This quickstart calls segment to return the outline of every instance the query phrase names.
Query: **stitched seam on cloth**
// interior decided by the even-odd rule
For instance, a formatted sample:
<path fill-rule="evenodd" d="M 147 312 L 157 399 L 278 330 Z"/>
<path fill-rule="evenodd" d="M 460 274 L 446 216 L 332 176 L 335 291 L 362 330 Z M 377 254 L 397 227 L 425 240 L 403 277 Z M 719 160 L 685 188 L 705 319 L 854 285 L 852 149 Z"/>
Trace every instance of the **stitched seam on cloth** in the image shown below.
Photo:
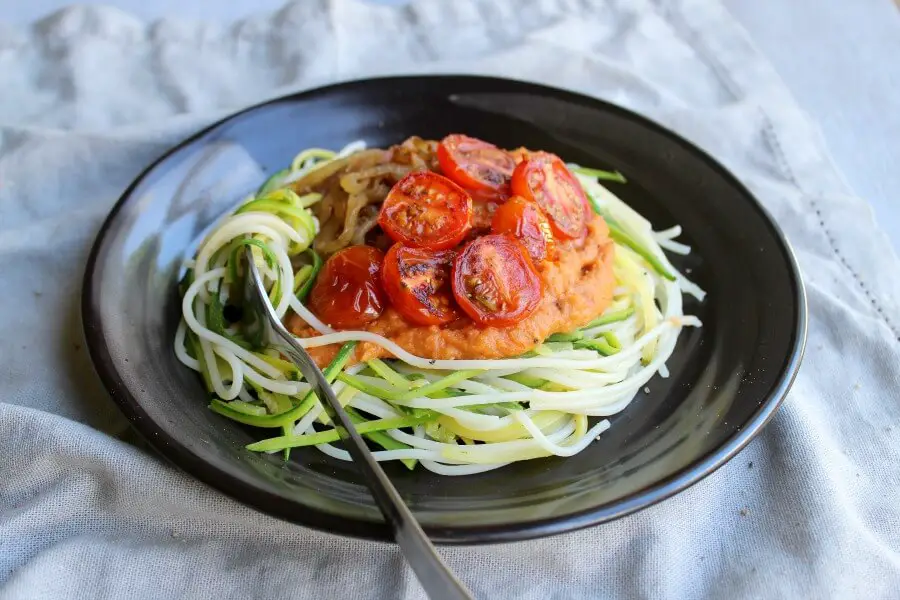
<path fill-rule="evenodd" d="M 864 294 L 885 324 L 894 335 L 897 342 L 900 343 L 900 329 L 896 328 L 885 312 L 880 304 L 861 278 L 851 266 L 838 248 L 836 240 L 831 233 L 825 222 L 823 215 L 816 201 L 810 196 L 803 194 L 807 199 L 809 204 L 815 213 L 818 221 L 835 255 L 857 283 Z"/>
<path fill-rule="evenodd" d="M 801 183 L 794 173 L 780 142 L 778 134 L 770 117 L 761 107 L 757 107 L 763 119 L 763 133 L 775 156 L 776 161 L 784 176 L 800 190 L 802 196 L 816 215 L 819 224 L 834 255 L 856 283 L 879 317 L 892 333 L 896 341 L 900 344 L 900 330 L 891 320 L 862 278 L 853 268 L 838 247 L 837 241 L 827 224 L 818 203 L 811 194 L 804 191 Z M 716 54 L 707 47 L 702 37 L 695 32 L 678 9 L 661 5 L 668 0 L 651 0 L 651 2 L 664 17 L 681 29 L 693 46 L 705 50 L 699 56 L 719 78 L 729 92 L 737 100 L 740 96 L 738 92 L 743 91 L 742 86 L 732 78 L 728 68 L 716 58 Z"/>
<path fill-rule="evenodd" d="M 853 268 L 840 250 L 836 239 L 825 221 L 824 216 L 814 195 L 803 192 L 801 195 L 807 202 L 816 215 L 817 220 L 835 256 L 855 281 L 878 315 L 894 336 L 896 341 L 900 342 L 900 330 L 892 322 L 861 277 Z M 793 171 L 783 149 L 773 123 L 763 109 L 758 108 L 763 120 L 764 129 L 763 133 L 786 177 L 802 191 L 802 186 Z"/>

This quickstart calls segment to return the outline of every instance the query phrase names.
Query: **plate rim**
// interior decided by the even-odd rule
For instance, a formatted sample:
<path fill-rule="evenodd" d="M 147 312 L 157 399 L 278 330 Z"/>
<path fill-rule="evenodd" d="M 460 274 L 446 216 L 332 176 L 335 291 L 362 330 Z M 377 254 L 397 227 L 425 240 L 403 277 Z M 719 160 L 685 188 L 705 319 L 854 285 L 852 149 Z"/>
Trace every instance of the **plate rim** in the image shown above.
<path fill-rule="evenodd" d="M 224 116 L 170 147 L 143 169 L 120 195 L 98 230 L 86 262 L 81 295 L 81 318 L 86 345 L 94 368 L 107 392 L 132 425 L 155 451 L 184 472 L 247 506 L 284 520 L 329 533 L 382 541 L 393 541 L 391 530 L 385 523 L 342 517 L 261 490 L 206 462 L 170 435 L 150 417 L 119 375 L 103 335 L 98 283 L 102 278 L 97 269 L 103 247 L 118 215 L 132 196 L 133 191 L 162 163 L 174 154 L 221 126 L 250 112 L 283 102 L 300 101 L 343 89 L 380 83 L 438 80 L 480 82 L 516 86 L 546 97 L 550 96 L 588 105 L 631 120 L 677 142 L 706 163 L 721 177 L 740 191 L 750 200 L 772 231 L 786 260 L 797 310 L 790 354 L 782 361 L 782 370 L 774 389 L 761 402 L 757 410 L 741 429 L 701 460 L 614 503 L 559 516 L 504 524 L 424 528 L 434 542 L 447 545 L 500 543 L 526 540 L 574 531 L 618 519 L 671 497 L 707 477 L 732 459 L 760 433 L 781 407 L 796 378 L 805 353 L 808 329 L 807 296 L 798 261 L 790 243 L 768 210 L 742 182 L 709 153 L 667 127 L 643 115 L 608 101 L 570 90 L 519 79 L 467 74 L 442 74 L 437 75 L 402 75 L 352 79 L 306 89 L 265 100 Z"/>

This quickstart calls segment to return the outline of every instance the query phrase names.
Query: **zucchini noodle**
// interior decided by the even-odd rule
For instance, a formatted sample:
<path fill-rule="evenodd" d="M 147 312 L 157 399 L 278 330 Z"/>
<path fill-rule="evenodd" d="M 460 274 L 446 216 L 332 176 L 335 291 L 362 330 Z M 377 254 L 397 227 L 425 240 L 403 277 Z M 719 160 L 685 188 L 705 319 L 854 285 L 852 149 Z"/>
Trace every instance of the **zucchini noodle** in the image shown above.
<path fill-rule="evenodd" d="M 601 184 L 626 185 L 623 175 L 569 165 L 597 213 L 605 218 L 616 246 L 613 267 L 616 283 L 610 307 L 578 330 L 554 334 L 532 351 L 514 358 L 438 360 L 414 355 L 387 338 L 369 331 L 334 331 L 303 305 L 326 255 L 352 243 L 359 243 L 374 229 L 374 215 L 392 180 L 416 168 L 431 168 L 434 143 L 415 138 L 392 151 L 367 150 L 357 141 L 338 151 L 313 148 L 299 153 L 287 168 L 272 175 L 256 193 L 217 223 L 186 263 L 180 287 L 183 317 L 175 333 L 174 350 L 178 360 L 201 375 L 215 413 L 246 424 L 274 430 L 275 435 L 249 445 L 250 451 L 288 453 L 293 448 L 312 446 L 335 459 L 350 460 L 348 452 L 332 444 L 340 439 L 297 367 L 242 333 L 239 307 L 229 304 L 229 297 L 240 297 L 243 247 L 250 247 L 277 315 L 283 319 L 292 311 L 320 335 L 297 339 L 305 348 L 341 344 L 341 350 L 325 370 L 326 378 L 380 461 L 400 461 L 410 469 L 417 465 L 441 475 L 469 475 L 498 468 L 514 462 L 552 456 L 569 457 L 583 450 L 612 425 L 606 418 L 623 410 L 654 375 L 668 376 L 666 364 L 684 327 L 700 327 L 698 318 L 683 313 L 682 293 L 703 300 L 705 293 L 672 266 L 664 251 L 688 255 L 690 247 L 677 241 L 681 227 L 654 232 L 650 223 Z M 384 348 L 393 358 L 348 364 L 357 344 L 372 343 Z"/>

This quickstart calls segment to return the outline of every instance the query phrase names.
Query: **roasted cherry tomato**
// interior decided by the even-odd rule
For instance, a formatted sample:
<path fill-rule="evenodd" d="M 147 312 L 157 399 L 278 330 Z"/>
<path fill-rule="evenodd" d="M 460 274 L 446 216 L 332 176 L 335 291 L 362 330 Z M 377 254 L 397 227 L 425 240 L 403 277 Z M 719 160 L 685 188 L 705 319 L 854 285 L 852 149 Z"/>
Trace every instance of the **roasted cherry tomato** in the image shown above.
<path fill-rule="evenodd" d="M 552 255 L 554 240 L 549 221 L 538 205 L 519 196 L 513 196 L 510 200 L 498 207 L 494 213 L 491 226 L 494 233 L 511 235 L 524 245 L 533 261 L 537 263 L 546 259 Z"/>
<path fill-rule="evenodd" d="M 437 154 L 440 167 L 445 175 L 464 188 L 475 191 L 497 191 L 507 186 L 515 166 L 514 158 L 505 151 L 487 142 L 461 134 L 450 134 L 439 143 Z"/>
<path fill-rule="evenodd" d="M 529 159 L 518 164 L 513 173 L 511 187 L 513 193 L 535 202 L 542 208 L 549 218 L 554 234 L 562 239 L 571 239 L 580 237 L 585 234 L 589 215 L 589 203 L 579 183 L 560 158 L 552 154 L 543 152 L 530 153 Z"/>
<path fill-rule="evenodd" d="M 509 326 L 519 322 L 534 312 L 541 299 L 541 281 L 524 247 L 509 235 L 491 234 L 474 239 L 465 245 L 454 262 L 452 284 L 454 296 L 461 309 L 478 324 L 484 326 Z"/>
<path fill-rule="evenodd" d="M 421 171 L 408 174 L 393 186 L 382 205 L 378 221 L 382 229 L 395 241 L 408 246 L 441 249 L 451 248 L 464 238 L 471 227 L 472 200 L 468 193 L 448 179 L 430 171 Z"/>
<path fill-rule="evenodd" d="M 438 325 L 450 322 L 458 318 L 459 314 L 456 308 L 450 279 L 452 264 L 455 253 L 451 250 L 433 250 L 408 247 L 396 243 L 387 252 L 382 270 L 383 287 L 393 306 L 405 320 L 418 325 Z"/>
<path fill-rule="evenodd" d="M 361 245 L 346 248 L 331 256 L 324 264 L 311 291 L 309 298 L 309 309 L 326 324 L 338 329 L 348 329 L 362 326 L 378 318 L 382 313 L 386 303 L 384 293 L 381 286 L 380 273 L 385 254 L 376 248 Z"/>

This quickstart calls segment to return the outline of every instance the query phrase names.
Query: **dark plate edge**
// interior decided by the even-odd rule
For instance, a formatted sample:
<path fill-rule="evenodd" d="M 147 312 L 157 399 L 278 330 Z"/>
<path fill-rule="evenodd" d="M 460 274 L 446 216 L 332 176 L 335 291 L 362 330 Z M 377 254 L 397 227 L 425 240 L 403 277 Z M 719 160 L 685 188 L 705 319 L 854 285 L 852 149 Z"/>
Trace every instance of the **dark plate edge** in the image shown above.
<path fill-rule="evenodd" d="M 723 445 L 713 451 L 701 462 L 679 472 L 647 489 L 635 493 L 616 508 L 601 507 L 556 518 L 499 526 L 476 526 L 461 528 L 425 528 L 431 540 L 443 544 L 478 544 L 520 541 L 578 530 L 628 515 L 672 496 L 710 475 L 730 460 L 750 442 L 774 416 L 786 397 L 796 377 L 805 352 L 808 315 L 806 294 L 796 257 L 788 241 L 767 210 L 741 182 L 709 154 L 684 138 L 653 120 L 611 103 L 575 92 L 521 80 L 460 74 L 454 75 L 380 77 L 345 81 L 282 96 L 244 108 L 209 125 L 166 151 L 143 170 L 124 191 L 99 229 L 87 260 L 82 286 L 81 313 L 85 339 L 94 368 L 112 398 L 143 438 L 163 456 L 199 480 L 223 492 L 244 504 L 286 520 L 326 532 L 392 542 L 391 530 L 382 522 L 354 521 L 307 507 L 299 513 L 292 502 L 248 486 L 225 472 L 212 468 L 183 446 L 157 428 L 125 385 L 114 367 L 102 332 L 98 293 L 94 281 L 97 264 L 109 229 L 132 192 L 153 169 L 173 154 L 231 119 L 265 106 L 327 93 L 333 89 L 379 81 L 451 79 L 480 80 L 518 85 L 583 103 L 604 105 L 605 109 L 641 123 L 676 141 L 705 160 L 711 167 L 753 201 L 779 242 L 791 272 L 796 308 L 793 348 L 783 365 L 778 384 L 749 422 Z"/>

